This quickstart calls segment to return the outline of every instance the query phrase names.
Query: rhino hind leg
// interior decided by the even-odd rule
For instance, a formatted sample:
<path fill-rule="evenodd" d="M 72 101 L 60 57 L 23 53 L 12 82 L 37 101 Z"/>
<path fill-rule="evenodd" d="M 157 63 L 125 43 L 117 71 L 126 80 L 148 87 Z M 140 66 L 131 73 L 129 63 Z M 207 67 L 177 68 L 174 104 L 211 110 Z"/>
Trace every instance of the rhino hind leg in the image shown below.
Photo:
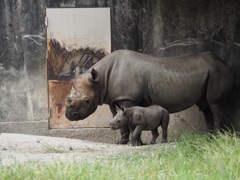
<path fill-rule="evenodd" d="M 213 131 L 214 129 L 214 123 L 213 114 L 210 108 L 209 107 L 207 108 L 202 111 L 204 115 L 207 126 L 209 131 Z"/>
<path fill-rule="evenodd" d="M 170 117 L 168 112 L 164 112 L 162 118 L 161 124 L 162 130 L 162 143 L 168 142 L 167 141 L 168 129 L 169 121 Z"/>
<path fill-rule="evenodd" d="M 221 115 L 217 114 L 214 117 L 214 113 L 218 113 L 216 111 L 212 111 L 211 105 L 212 107 L 215 106 L 215 107 L 218 105 L 214 105 L 210 103 L 211 104 L 204 107 L 204 109 L 201 105 L 197 104 L 196 104 L 199 108 L 199 110 L 203 112 L 205 120 L 207 126 L 209 131 L 211 132 L 217 129 L 220 129 L 220 122 L 223 120 L 219 119 L 221 117 L 217 117 Z"/>
<path fill-rule="evenodd" d="M 151 144 L 156 144 L 156 139 L 157 139 L 159 135 L 158 130 L 158 128 L 153 129 L 151 131 L 152 135 L 152 139 L 150 143 Z"/>
<path fill-rule="evenodd" d="M 206 92 L 202 95 L 201 99 L 196 103 L 197 107 L 198 105 L 199 111 L 202 111 L 204 115 L 206 124 L 208 128 L 209 131 L 213 131 L 214 129 L 214 123 L 213 114 L 209 106 L 206 96 L 207 96 L 206 93 Z"/>
<path fill-rule="evenodd" d="M 206 97 L 211 113 L 206 110 L 204 114 L 207 119 L 208 117 L 207 123 L 213 123 L 213 128 L 214 132 L 215 130 L 219 130 L 222 128 L 222 124 L 224 121 L 226 117 L 225 116 L 224 109 L 220 107 L 227 103 L 227 98 L 230 92 L 232 85 L 232 76 L 229 75 L 231 74 L 225 74 L 223 73 L 221 74 L 215 71 L 211 73 L 210 73 L 207 86 Z M 213 122 L 210 121 L 212 115 Z M 212 125 L 209 124 L 210 128 Z"/>

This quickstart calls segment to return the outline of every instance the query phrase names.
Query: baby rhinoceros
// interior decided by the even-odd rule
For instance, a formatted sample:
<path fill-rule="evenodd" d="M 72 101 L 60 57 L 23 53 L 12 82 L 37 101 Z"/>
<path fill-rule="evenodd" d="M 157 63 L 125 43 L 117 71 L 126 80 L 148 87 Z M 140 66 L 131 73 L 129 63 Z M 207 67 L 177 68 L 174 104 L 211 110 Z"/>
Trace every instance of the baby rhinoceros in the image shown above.
<path fill-rule="evenodd" d="M 110 123 L 110 128 L 114 130 L 122 128 L 124 126 L 128 125 L 132 136 L 131 142 L 133 146 L 143 145 L 139 143 L 140 135 L 143 130 L 151 130 L 152 135 L 152 139 L 150 143 L 151 144 L 155 144 L 156 140 L 159 135 L 158 131 L 158 127 L 161 126 L 162 130 L 162 142 L 167 142 L 167 130 L 169 122 L 169 112 L 162 107 L 157 105 L 153 105 L 148 107 L 144 107 L 136 106 L 127 108 L 119 109 L 116 115 Z"/>

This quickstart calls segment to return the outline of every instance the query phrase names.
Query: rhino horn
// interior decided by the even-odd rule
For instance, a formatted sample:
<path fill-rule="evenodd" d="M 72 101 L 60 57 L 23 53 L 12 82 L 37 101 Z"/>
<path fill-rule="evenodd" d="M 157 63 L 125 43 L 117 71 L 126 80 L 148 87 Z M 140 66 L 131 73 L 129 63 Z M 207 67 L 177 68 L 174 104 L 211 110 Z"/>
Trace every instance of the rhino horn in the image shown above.
<path fill-rule="evenodd" d="M 78 92 L 74 86 L 72 86 L 71 95 L 69 96 L 80 97 L 81 97 L 80 93 Z"/>
<path fill-rule="evenodd" d="M 75 70 L 75 75 L 78 75 L 82 73 L 82 71 L 80 67 L 78 65 Z"/>

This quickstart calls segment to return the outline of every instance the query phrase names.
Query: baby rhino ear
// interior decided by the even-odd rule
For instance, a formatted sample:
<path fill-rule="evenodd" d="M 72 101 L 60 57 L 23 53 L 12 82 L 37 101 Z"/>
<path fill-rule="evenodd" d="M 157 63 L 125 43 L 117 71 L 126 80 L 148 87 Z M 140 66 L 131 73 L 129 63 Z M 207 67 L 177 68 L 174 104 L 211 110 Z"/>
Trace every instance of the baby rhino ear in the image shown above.
<path fill-rule="evenodd" d="M 126 108 L 123 106 L 121 109 L 119 106 L 115 105 L 116 109 L 117 112 L 122 111 L 122 114 L 125 115 L 126 115 Z"/>
<path fill-rule="evenodd" d="M 124 106 L 122 107 L 123 115 L 126 115 L 127 114 L 126 109 Z"/>
<path fill-rule="evenodd" d="M 121 111 L 123 109 L 119 108 L 119 106 L 115 105 L 116 111 L 117 112 Z"/>

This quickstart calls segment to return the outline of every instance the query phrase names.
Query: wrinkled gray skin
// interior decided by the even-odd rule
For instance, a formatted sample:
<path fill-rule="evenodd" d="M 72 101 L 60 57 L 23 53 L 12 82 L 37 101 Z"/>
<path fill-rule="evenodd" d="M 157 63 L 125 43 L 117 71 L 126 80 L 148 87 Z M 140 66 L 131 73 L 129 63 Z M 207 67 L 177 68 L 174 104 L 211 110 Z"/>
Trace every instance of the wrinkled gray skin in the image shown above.
<path fill-rule="evenodd" d="M 82 120 L 87 117 L 95 111 L 98 105 L 109 104 L 111 111 L 114 117 L 117 113 L 115 107 L 148 106 L 155 104 L 162 106 L 170 113 L 178 112 L 186 109 L 196 104 L 204 114 L 209 130 L 216 130 L 220 128 L 224 115 L 220 108 L 225 102 L 226 97 L 230 91 L 232 86 L 232 75 L 228 68 L 223 63 L 220 58 L 210 52 L 206 52 L 197 54 L 191 54 L 168 58 L 159 58 L 127 50 L 118 50 L 105 57 L 84 73 L 80 75 L 77 69 L 73 85 L 72 92 L 70 96 L 66 98 L 66 110 L 65 114 L 68 119 L 73 121 Z M 119 143 L 124 144 L 128 143 L 130 130 L 127 125 L 120 130 L 122 136 Z"/>
<path fill-rule="evenodd" d="M 169 122 L 169 114 L 165 109 L 160 106 L 156 105 L 153 105 L 148 107 L 144 107 L 136 106 L 127 108 L 123 108 L 123 110 L 118 110 L 117 114 L 116 115 L 110 122 L 110 128 L 114 130 L 120 129 L 121 128 L 125 126 L 128 126 L 132 135 L 131 142 L 132 146 L 138 146 L 142 145 L 141 138 L 140 140 L 141 132 L 144 130 L 151 130 L 152 135 L 152 139 L 150 143 L 151 144 L 156 144 L 156 139 L 159 137 L 158 128 L 160 125 L 162 128 L 162 142 L 167 142 L 167 130 Z"/>

